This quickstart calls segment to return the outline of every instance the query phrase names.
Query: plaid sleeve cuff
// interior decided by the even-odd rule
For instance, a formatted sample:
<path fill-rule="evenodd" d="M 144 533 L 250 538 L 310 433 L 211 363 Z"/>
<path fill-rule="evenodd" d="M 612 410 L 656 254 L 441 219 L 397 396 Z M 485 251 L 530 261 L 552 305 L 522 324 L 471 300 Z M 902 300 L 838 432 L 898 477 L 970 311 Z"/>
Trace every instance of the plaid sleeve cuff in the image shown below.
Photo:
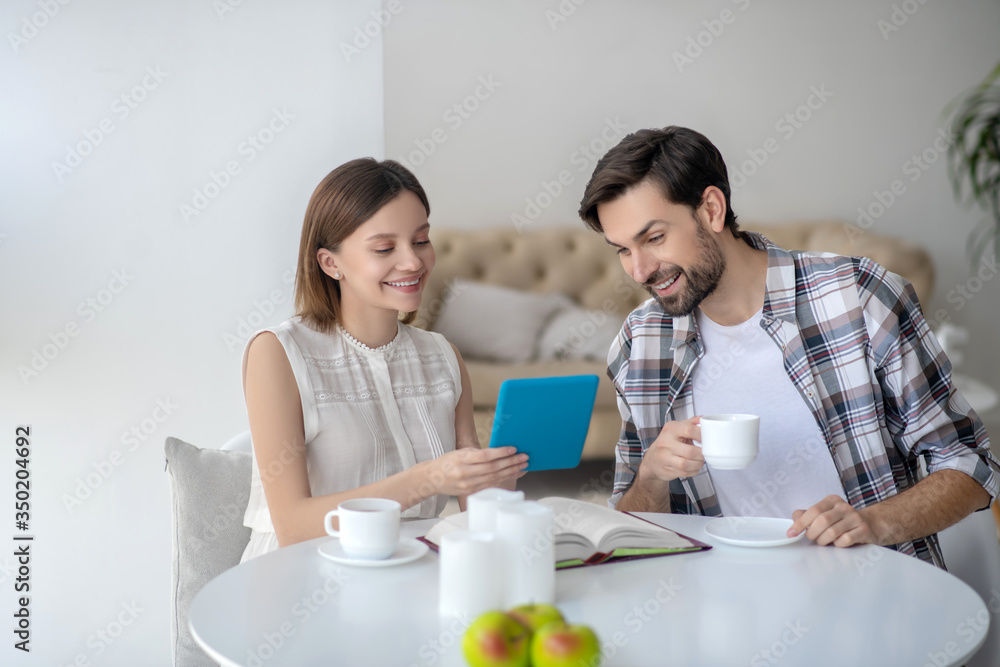
<path fill-rule="evenodd" d="M 608 502 L 609 508 L 616 509 L 618 502 L 631 485 L 635 477 L 635 471 L 632 466 L 633 462 L 636 468 L 641 462 L 641 454 L 638 461 L 631 462 L 625 459 L 627 455 L 622 452 L 623 443 L 619 442 L 616 448 L 616 460 L 613 492 Z"/>
<path fill-rule="evenodd" d="M 617 509 L 617 504 L 620 500 L 623 495 L 623 492 L 616 492 L 611 495 L 608 501 L 608 507 L 611 509 Z"/>
<path fill-rule="evenodd" d="M 988 492 L 992 499 L 996 499 L 1000 490 L 1000 465 L 989 451 L 981 452 L 968 449 L 954 455 L 933 457 L 928 467 L 928 472 L 931 473 L 947 469 L 960 471 L 970 476 Z"/>

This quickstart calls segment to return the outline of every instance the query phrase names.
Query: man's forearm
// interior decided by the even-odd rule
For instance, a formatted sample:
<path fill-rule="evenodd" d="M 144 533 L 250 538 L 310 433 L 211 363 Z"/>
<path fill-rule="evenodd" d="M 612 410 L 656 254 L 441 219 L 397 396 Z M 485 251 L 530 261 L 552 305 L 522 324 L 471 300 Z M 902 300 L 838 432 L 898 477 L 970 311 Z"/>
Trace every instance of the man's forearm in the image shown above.
<path fill-rule="evenodd" d="M 638 511 L 670 513 L 669 483 L 655 478 L 649 479 L 644 478 L 641 472 L 636 474 L 631 485 L 619 500 L 616 507 L 619 511 Z"/>
<path fill-rule="evenodd" d="M 947 469 L 934 472 L 911 488 L 893 497 L 861 510 L 860 514 L 867 520 L 880 545 L 893 545 L 924 537 L 940 531 L 954 524 L 972 512 L 988 505 L 990 498 L 989 493 L 975 480 L 963 472 Z"/>

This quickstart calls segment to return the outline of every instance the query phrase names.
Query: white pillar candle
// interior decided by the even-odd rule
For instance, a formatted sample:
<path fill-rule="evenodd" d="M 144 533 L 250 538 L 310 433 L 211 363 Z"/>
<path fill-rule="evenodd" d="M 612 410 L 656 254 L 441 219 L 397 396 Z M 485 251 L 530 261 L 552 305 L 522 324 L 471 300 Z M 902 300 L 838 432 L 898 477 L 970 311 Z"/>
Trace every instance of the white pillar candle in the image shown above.
<path fill-rule="evenodd" d="M 507 505 L 524 501 L 524 491 L 512 491 L 500 488 L 487 488 L 467 497 L 468 524 L 469 530 L 494 533 L 496 529 L 496 514 L 499 508 Z"/>
<path fill-rule="evenodd" d="M 503 608 L 504 597 L 503 584 L 503 556 L 502 546 L 493 534 L 461 530 L 456 530 L 442 536 L 439 551 L 439 610 L 441 614 L 452 616 L 463 616 L 471 620 L 486 610 Z"/>
<path fill-rule="evenodd" d="M 503 543 L 505 584 L 505 606 L 510 607 L 523 604 L 555 603 L 555 564 L 553 535 L 554 523 L 553 510 L 539 503 L 528 501 L 503 507 L 498 510 L 496 518 L 498 539 Z"/>

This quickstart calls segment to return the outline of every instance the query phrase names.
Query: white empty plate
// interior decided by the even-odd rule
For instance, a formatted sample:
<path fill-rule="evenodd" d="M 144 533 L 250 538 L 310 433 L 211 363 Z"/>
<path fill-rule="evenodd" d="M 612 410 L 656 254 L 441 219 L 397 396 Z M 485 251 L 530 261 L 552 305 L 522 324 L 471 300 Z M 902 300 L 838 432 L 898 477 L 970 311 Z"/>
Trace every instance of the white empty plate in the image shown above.
<path fill-rule="evenodd" d="M 770 547 L 786 545 L 802 539 L 804 532 L 793 538 L 787 537 L 787 531 L 793 524 L 792 519 L 776 518 L 746 517 L 724 517 L 712 520 L 705 525 L 706 534 L 726 544 L 737 546 L 752 547 Z"/>
<path fill-rule="evenodd" d="M 317 549 L 321 555 L 339 564 L 357 567 L 387 567 L 412 562 L 427 553 L 429 549 L 428 545 L 418 540 L 410 538 L 401 538 L 396 550 L 389 558 L 377 560 L 356 558 L 345 553 L 342 548 L 339 539 L 332 539 L 320 545 Z"/>

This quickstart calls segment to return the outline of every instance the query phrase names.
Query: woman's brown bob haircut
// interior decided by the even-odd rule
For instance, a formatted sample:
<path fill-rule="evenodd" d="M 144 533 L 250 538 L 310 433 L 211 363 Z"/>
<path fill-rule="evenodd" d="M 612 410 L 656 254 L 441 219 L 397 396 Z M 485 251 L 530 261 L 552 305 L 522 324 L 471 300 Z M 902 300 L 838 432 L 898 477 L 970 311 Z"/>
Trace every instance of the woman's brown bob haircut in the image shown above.
<path fill-rule="evenodd" d="M 615 200 L 631 188 L 647 179 L 655 184 L 670 202 L 686 206 L 693 212 L 701 205 L 705 188 L 715 185 L 724 195 L 726 206 L 725 225 L 738 239 L 741 235 L 730 201 L 731 192 L 726 165 L 719 150 L 703 135 L 693 130 L 677 126 L 669 126 L 662 129 L 644 129 L 628 135 L 599 160 L 582 199 L 579 214 L 590 229 L 604 233 L 597 212 L 598 205 Z"/>
<path fill-rule="evenodd" d="M 430 208 L 425 192 L 413 174 L 399 163 L 392 160 L 378 161 L 372 158 L 359 158 L 341 165 L 328 174 L 313 192 L 307 208 L 301 237 L 295 284 L 295 306 L 297 315 L 318 330 L 331 333 L 341 318 L 341 311 L 339 283 L 321 270 L 317 257 L 318 250 L 324 248 L 337 253 L 341 243 L 379 210 L 406 189 L 418 197 L 429 216 Z M 404 324 L 414 320 L 415 313 L 408 313 L 403 319 Z"/>

